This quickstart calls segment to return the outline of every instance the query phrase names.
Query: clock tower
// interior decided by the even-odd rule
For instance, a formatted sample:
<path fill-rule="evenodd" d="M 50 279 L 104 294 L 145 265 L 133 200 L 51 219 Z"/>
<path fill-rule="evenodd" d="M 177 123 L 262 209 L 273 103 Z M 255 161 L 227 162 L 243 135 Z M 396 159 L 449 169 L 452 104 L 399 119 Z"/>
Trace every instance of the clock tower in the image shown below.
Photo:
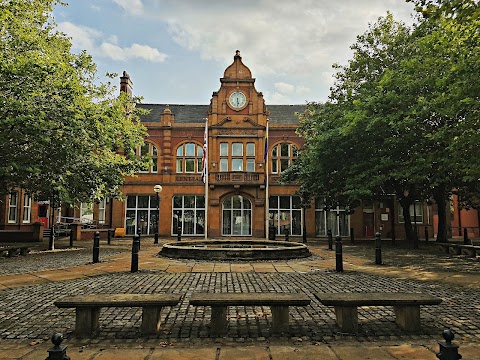
<path fill-rule="evenodd" d="M 262 93 L 257 91 L 254 86 L 255 80 L 252 76 L 250 69 L 243 64 L 239 49 L 237 50 L 232 64 L 225 69 L 224 76 L 220 79 L 221 85 L 219 90 L 213 93 L 209 109 L 209 125 L 212 126 L 222 123 L 227 126 L 233 126 L 237 127 L 241 122 L 246 121 L 265 127 L 268 114 L 263 97 Z M 230 120 L 232 124 L 226 125 Z"/>

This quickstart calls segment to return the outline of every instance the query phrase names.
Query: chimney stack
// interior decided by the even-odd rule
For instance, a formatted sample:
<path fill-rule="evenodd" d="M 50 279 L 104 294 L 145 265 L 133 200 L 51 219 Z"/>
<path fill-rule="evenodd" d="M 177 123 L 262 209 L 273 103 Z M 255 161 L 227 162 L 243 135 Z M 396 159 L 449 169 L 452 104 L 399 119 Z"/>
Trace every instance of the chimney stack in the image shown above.
<path fill-rule="evenodd" d="M 129 74 L 125 71 L 123 71 L 123 76 L 120 77 L 120 91 L 121 93 L 124 92 L 130 95 L 132 95 L 133 91 L 133 83 L 130 79 L 130 78 Z"/>

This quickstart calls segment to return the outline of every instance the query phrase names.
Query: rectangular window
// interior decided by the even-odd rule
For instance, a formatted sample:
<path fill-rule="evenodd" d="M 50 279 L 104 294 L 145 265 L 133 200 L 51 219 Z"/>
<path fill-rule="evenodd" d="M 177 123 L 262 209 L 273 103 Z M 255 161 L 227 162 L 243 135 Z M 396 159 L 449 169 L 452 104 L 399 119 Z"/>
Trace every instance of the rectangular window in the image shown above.
<path fill-rule="evenodd" d="M 327 236 L 328 230 L 331 230 L 333 236 L 339 235 L 342 236 L 349 236 L 350 232 L 350 215 L 345 214 L 345 208 L 342 206 L 337 206 L 330 209 L 325 207 L 325 198 L 315 198 L 315 221 L 316 235 L 321 236 Z"/>
<path fill-rule="evenodd" d="M 228 143 L 220 143 L 220 156 L 228 156 Z"/>
<path fill-rule="evenodd" d="M 127 204 L 125 224 L 126 232 L 127 235 L 142 234 L 151 234 L 155 233 L 159 222 L 158 215 L 159 215 L 158 204 L 156 195 L 148 196 L 135 196 L 129 195 L 127 198 Z"/>
<path fill-rule="evenodd" d="M 98 218 L 99 224 L 105 224 L 106 205 L 106 201 L 105 199 L 101 199 L 99 203 L 99 213 Z"/>
<path fill-rule="evenodd" d="M 220 170 L 221 172 L 225 172 L 229 171 L 228 168 L 228 159 L 226 158 L 222 158 L 224 159 L 220 159 Z"/>
<path fill-rule="evenodd" d="M 254 157 L 255 155 L 255 143 L 247 143 L 246 146 L 246 155 L 249 157 Z"/>
<path fill-rule="evenodd" d="M 411 222 L 419 224 L 423 223 L 423 206 L 421 202 L 417 202 L 414 204 L 410 205 L 409 211 Z M 403 208 L 400 206 L 398 206 L 398 219 L 399 223 L 403 223 L 405 222 L 403 214 Z M 415 214 L 416 216 L 416 222 L 415 219 Z"/>
<path fill-rule="evenodd" d="M 13 192 L 9 194 L 9 206 L 8 219 L 8 223 L 15 223 L 17 222 L 17 218 L 18 198 L 18 194 L 17 192 Z"/>
<path fill-rule="evenodd" d="M 176 235 L 180 226 L 181 233 L 184 235 L 203 235 L 205 226 L 205 200 L 204 196 L 188 195 L 177 195 L 173 197 L 172 222 L 172 235 Z"/>
<path fill-rule="evenodd" d="M 232 146 L 232 156 L 243 156 L 243 143 L 233 143 Z"/>
<path fill-rule="evenodd" d="M 80 219 L 82 223 L 91 224 L 93 223 L 93 204 L 94 203 L 91 202 L 87 203 L 81 203 L 80 210 Z"/>
<path fill-rule="evenodd" d="M 247 159 L 246 164 L 246 171 L 249 172 L 255 172 L 255 160 L 253 159 Z"/>
<path fill-rule="evenodd" d="M 195 172 L 195 159 L 186 159 L 185 162 L 186 167 L 185 172 L 187 173 L 191 173 Z"/>
<path fill-rule="evenodd" d="M 23 223 L 30 223 L 31 221 L 31 211 L 32 197 L 27 194 L 24 195 L 23 214 Z"/>
<path fill-rule="evenodd" d="M 232 171 L 243 171 L 243 159 L 239 158 L 241 159 L 232 159 Z"/>
<path fill-rule="evenodd" d="M 277 235 L 284 235 L 286 230 L 290 235 L 302 235 L 303 231 L 303 225 L 302 212 L 305 210 L 300 207 L 300 197 L 296 196 L 270 196 L 269 201 L 269 222 L 270 226 L 275 226 L 276 230 L 275 231 Z"/>
<path fill-rule="evenodd" d="M 176 166 L 176 172 L 178 173 L 182 173 L 183 171 L 183 160 L 181 159 L 177 159 Z"/>
<path fill-rule="evenodd" d="M 274 173 L 278 173 L 278 163 L 277 159 L 272 159 L 271 164 L 271 172 Z"/>

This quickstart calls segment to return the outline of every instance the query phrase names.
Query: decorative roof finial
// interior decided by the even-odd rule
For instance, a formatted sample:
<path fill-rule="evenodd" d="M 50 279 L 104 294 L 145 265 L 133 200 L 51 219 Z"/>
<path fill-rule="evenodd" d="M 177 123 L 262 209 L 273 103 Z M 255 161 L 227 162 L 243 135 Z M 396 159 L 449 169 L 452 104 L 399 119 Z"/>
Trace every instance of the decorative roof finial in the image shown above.
<path fill-rule="evenodd" d="M 241 59 L 240 50 L 236 50 L 235 58 L 238 57 L 240 57 Z"/>

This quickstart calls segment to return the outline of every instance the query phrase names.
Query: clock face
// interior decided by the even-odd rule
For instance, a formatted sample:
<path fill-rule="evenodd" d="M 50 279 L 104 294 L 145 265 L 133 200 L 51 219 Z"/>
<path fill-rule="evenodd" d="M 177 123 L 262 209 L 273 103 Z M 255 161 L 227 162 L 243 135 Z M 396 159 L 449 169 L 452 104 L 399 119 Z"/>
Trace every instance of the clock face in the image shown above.
<path fill-rule="evenodd" d="M 234 92 L 230 95 L 229 99 L 229 103 L 233 108 L 238 109 L 242 108 L 245 106 L 246 102 L 246 96 L 241 92 Z"/>

